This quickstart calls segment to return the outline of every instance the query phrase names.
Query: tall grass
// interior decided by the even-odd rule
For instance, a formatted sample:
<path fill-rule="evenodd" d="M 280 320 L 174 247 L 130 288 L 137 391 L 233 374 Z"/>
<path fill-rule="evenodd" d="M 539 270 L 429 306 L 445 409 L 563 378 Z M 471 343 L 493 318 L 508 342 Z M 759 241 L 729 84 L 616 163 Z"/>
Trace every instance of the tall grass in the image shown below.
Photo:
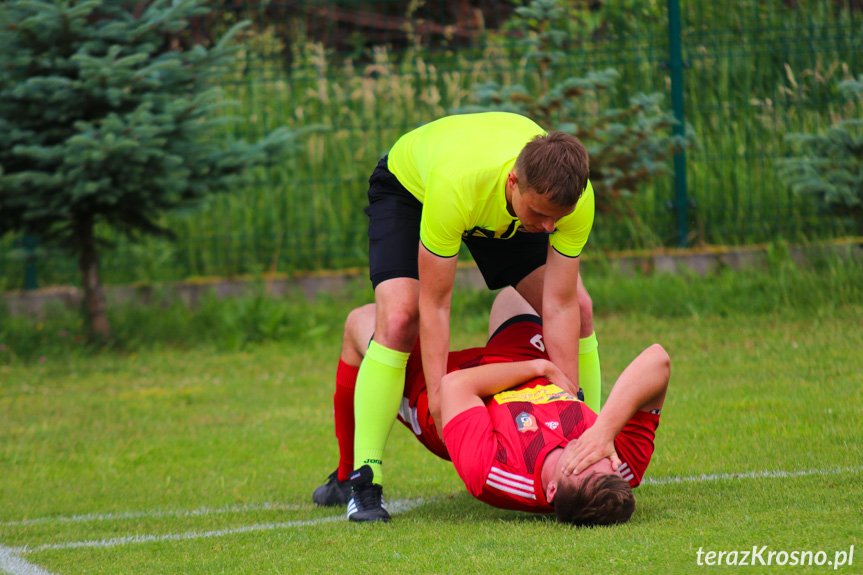
<path fill-rule="evenodd" d="M 215 197 L 199 210 L 164 218 L 178 241 L 146 240 L 136 247 L 118 238 L 118 247 L 104 256 L 103 271 L 107 283 L 168 280 L 197 276 L 226 276 L 361 266 L 367 262 L 365 202 L 366 181 L 376 162 L 403 132 L 471 102 L 473 87 L 488 81 L 531 88 L 535 81 L 523 49 L 515 47 L 508 35 L 519 31 L 516 23 L 499 33 L 487 33 L 476 47 L 461 50 L 424 48 L 418 41 L 399 54 L 380 46 L 355 57 L 345 57 L 300 36 L 281 39 L 266 22 L 246 37 L 240 65 L 225 74 L 225 96 L 239 102 L 235 112 L 244 121 L 223 138 L 252 137 L 281 125 L 321 124 L 325 128 L 309 137 L 304 155 L 259 175 L 258 184 L 231 196 Z M 863 53 L 863 14 L 831 0 L 797 4 L 730 1 L 717 4 L 705 1 L 684 3 L 685 116 L 698 135 L 699 147 L 687 156 L 692 244 L 744 244 L 769 241 L 780 235 L 794 242 L 861 232 L 843 228 L 816 213 L 814 206 L 794 196 L 776 180 L 773 161 L 786 154 L 785 133 L 823 130 L 835 117 L 863 113 L 840 100 L 834 86 L 839 79 L 861 74 L 859 53 Z M 668 33 L 663 3 L 648 2 L 630 14 L 569 21 L 570 51 L 550 72 L 558 79 L 612 66 L 622 74 L 617 93 L 601 95 L 600 106 L 619 105 L 637 92 L 668 91 Z M 633 198 L 634 219 L 621 221 L 599 216 L 592 232 L 591 249 L 647 248 L 674 243 L 677 231 L 668 204 L 673 195 L 669 177 L 646 186 Z M 38 259 L 41 284 L 77 282 L 75 264 L 61 255 Z M 10 289 L 23 277 L 23 262 L 0 256 L 0 269 Z M 9 252 L 9 239 L 0 244 L 0 255 Z M 284 53 L 291 52 L 291 65 L 285 64 Z"/>
<path fill-rule="evenodd" d="M 47 310 L 41 320 L 11 315 L 0 306 L 0 364 L 63 362 L 68 357 L 107 352 L 127 354 L 150 348 L 204 348 L 230 352 L 266 342 L 291 341 L 313 342 L 319 338 L 339 336 L 348 311 L 373 300 L 372 291 L 364 277 L 339 292 L 319 294 L 313 302 L 298 293 L 279 298 L 269 296 L 263 283 L 250 295 L 222 300 L 210 295 L 194 309 L 165 294 L 146 305 L 131 302 L 111 304 L 108 311 L 115 338 L 110 349 L 87 347 L 85 329 L 78 313 L 58 306 Z M 804 265 L 795 263 L 785 242 L 769 244 L 766 269 L 754 268 L 742 271 L 719 269 L 709 275 L 636 273 L 628 276 L 620 274 L 613 261 L 598 257 L 588 258 L 583 265 L 584 282 L 592 295 L 597 318 L 614 314 L 636 314 L 664 318 L 780 314 L 810 318 L 863 306 L 863 257 L 858 246 L 847 246 L 845 252 L 832 250 Z M 483 332 L 495 293 L 483 290 L 455 290 L 451 312 L 454 331 Z"/>
<path fill-rule="evenodd" d="M 773 161 L 789 153 L 784 137 L 787 133 L 824 131 L 838 116 L 860 115 L 863 109 L 842 100 L 836 91 L 838 81 L 860 74 L 861 18 L 859 11 L 842 11 L 835 3 L 808 3 L 806 9 L 789 10 L 776 3 L 754 3 L 746 9 L 732 28 L 718 29 L 714 20 L 723 7 L 694 4 L 688 6 L 691 25 L 685 37 L 691 68 L 687 97 L 687 115 L 699 135 L 701 150 L 689 156 L 690 191 L 698 206 L 697 239 L 709 243 L 743 243 L 763 241 L 778 234 L 797 239 L 860 232 L 840 228 L 834 220 L 817 217 L 816 206 L 803 199 L 795 197 L 777 180 Z"/>

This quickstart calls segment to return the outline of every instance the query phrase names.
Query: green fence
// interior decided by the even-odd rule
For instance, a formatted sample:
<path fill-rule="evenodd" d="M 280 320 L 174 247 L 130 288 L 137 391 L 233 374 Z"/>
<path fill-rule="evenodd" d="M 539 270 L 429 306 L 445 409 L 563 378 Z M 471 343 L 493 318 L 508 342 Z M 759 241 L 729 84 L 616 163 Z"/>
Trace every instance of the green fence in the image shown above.
<path fill-rule="evenodd" d="M 470 103 L 475 84 L 491 80 L 506 84 L 526 81 L 524 61 L 512 47 L 525 33 L 513 17 L 514 3 L 501 0 L 453 0 L 438 2 L 299 2 L 229 5 L 192 24 L 192 37 L 205 42 L 238 19 L 250 19 L 254 24 L 244 39 L 243 62 L 225 74 L 224 90 L 239 102 L 240 129 L 225 137 L 256 135 L 278 126 L 320 124 L 321 130 L 309 138 L 306 153 L 258 177 L 258 185 L 229 197 L 216 197 L 198 211 L 166 217 L 177 241 L 147 240 L 135 245 L 116 237 L 116 247 L 104 255 L 102 266 L 105 283 L 176 280 L 196 276 L 224 276 L 363 266 L 367 261 L 366 219 L 363 213 L 367 178 L 376 163 L 402 132 Z M 672 172 L 642 187 L 632 200 L 632 218 L 598 217 L 587 250 L 612 250 L 702 244 L 745 245 L 781 237 L 798 242 L 863 232 L 816 213 L 815 207 L 793 194 L 776 178 L 775 161 L 787 154 L 786 133 L 823 131 L 836 118 L 861 113 L 860 105 L 843 101 L 836 88 L 839 80 L 862 75 L 863 6 L 855 0 L 765 0 L 662 2 L 568 3 L 566 58 L 551 71 L 557 79 L 612 67 L 622 74 L 616 93 L 605 98 L 603 105 L 620 104 L 637 92 L 662 92 L 671 110 L 673 87 L 678 87 L 677 110 L 696 132 L 699 145 L 677 161 L 678 179 Z M 22 287 L 26 276 L 41 285 L 78 282 L 74 259 L 31 238 L 5 238 L 0 245 L 0 273 L 8 290 Z"/>

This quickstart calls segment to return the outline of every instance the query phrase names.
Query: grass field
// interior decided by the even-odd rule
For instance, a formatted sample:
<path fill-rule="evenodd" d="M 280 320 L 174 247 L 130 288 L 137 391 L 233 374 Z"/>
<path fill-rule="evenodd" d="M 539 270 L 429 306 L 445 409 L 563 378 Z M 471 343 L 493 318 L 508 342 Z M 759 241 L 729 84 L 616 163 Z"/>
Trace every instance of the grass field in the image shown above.
<path fill-rule="evenodd" d="M 672 377 L 655 453 L 644 484 L 636 490 L 638 507 L 631 523 L 615 528 L 571 529 L 550 519 L 489 508 L 469 497 L 451 466 L 431 456 L 399 425 L 391 435 L 386 462 L 386 495 L 395 519 L 388 525 L 352 525 L 343 519 L 343 510 L 314 508 L 310 493 L 336 465 L 337 451 L 332 432 L 331 399 L 340 336 L 335 322 L 349 303 L 323 302 L 334 321 L 301 336 L 231 350 L 202 344 L 185 349 L 156 345 L 123 352 L 78 353 L 0 364 L 0 570 L 13 574 L 124 573 L 396 573 L 630 572 L 677 573 L 699 572 L 697 551 L 742 551 L 765 546 L 764 562 L 770 551 L 826 553 L 819 558 L 832 562 L 855 546 L 854 563 L 838 568 L 843 573 L 863 573 L 863 525 L 859 483 L 863 473 L 863 356 L 863 305 L 822 303 L 785 306 L 779 298 L 768 311 L 753 313 L 664 313 L 656 306 L 598 316 L 605 394 L 628 361 L 654 340 L 663 344 L 672 356 Z M 455 316 L 455 348 L 483 343 L 481 304 Z M 769 566 L 720 568 L 724 572 L 826 573 L 833 566 L 778 566 Z"/>

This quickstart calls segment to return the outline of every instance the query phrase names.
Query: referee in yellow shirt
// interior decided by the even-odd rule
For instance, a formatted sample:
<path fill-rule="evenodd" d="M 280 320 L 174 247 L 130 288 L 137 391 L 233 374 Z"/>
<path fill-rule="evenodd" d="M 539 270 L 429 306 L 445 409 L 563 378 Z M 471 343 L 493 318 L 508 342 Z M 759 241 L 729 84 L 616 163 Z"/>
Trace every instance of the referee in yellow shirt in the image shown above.
<path fill-rule="evenodd" d="M 512 286 L 542 315 L 545 337 L 537 342 L 574 384 L 573 396 L 582 388 L 587 405 L 598 412 L 600 399 L 600 372 L 591 301 L 579 277 L 579 256 L 589 236 L 594 217 L 594 194 L 589 179 L 588 153 L 575 137 L 561 132 L 547 132 L 525 116 L 500 112 L 447 116 L 403 135 L 376 167 L 369 181 L 370 274 L 377 306 L 376 331 L 354 381 L 354 467 L 358 470 L 347 478 L 342 470 L 330 477 L 331 487 L 346 490 L 349 480 L 352 490 L 347 517 L 354 521 L 388 521 L 382 494 L 384 448 L 401 402 L 407 358 L 419 334 L 431 413 L 440 428 L 440 381 L 445 373 L 450 338 L 449 323 L 451 297 L 460 242 L 465 241 L 490 290 Z M 350 387 L 353 375 L 340 374 L 342 383 Z"/>

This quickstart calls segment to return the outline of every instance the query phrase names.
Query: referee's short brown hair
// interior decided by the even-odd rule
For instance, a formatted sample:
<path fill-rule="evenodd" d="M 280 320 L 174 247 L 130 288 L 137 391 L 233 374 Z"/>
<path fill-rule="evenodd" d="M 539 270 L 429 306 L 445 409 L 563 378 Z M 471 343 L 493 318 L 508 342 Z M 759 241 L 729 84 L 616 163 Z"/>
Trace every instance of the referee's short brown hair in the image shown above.
<path fill-rule="evenodd" d="M 516 160 L 515 171 L 524 190 L 548 196 L 550 202 L 563 207 L 574 206 L 587 186 L 589 174 L 589 156 L 583 144 L 575 137 L 567 133 L 552 131 L 547 134 L 537 136 L 524 147 Z"/>

